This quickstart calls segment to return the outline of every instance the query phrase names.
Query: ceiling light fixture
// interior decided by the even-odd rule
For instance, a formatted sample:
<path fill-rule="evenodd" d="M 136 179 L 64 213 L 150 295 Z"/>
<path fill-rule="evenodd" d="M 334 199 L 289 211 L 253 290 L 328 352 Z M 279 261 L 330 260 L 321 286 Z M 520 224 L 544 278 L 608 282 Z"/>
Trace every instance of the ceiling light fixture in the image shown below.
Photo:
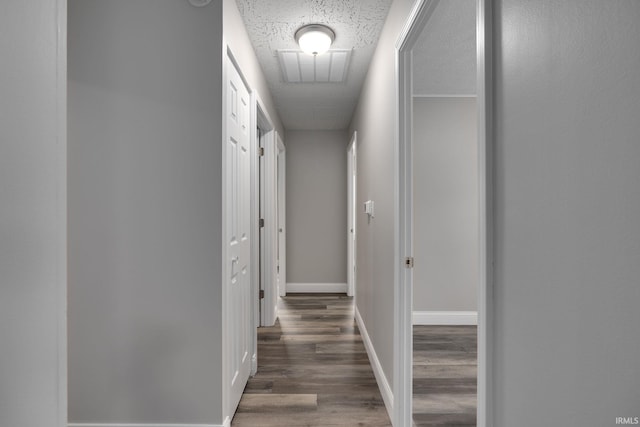
<path fill-rule="evenodd" d="M 335 34 L 333 30 L 327 26 L 319 24 L 309 24 L 298 29 L 295 34 L 295 38 L 301 49 L 306 53 L 312 55 L 320 55 L 328 51 L 335 38 Z"/>

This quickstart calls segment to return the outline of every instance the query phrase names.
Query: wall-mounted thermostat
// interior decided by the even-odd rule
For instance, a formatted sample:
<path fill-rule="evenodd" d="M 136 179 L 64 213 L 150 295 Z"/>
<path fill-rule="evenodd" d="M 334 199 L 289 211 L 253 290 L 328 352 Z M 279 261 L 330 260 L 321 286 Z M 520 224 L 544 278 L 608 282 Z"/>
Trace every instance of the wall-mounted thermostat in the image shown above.
<path fill-rule="evenodd" d="M 370 219 L 374 217 L 374 202 L 371 200 L 364 202 L 364 212 L 369 215 Z"/>

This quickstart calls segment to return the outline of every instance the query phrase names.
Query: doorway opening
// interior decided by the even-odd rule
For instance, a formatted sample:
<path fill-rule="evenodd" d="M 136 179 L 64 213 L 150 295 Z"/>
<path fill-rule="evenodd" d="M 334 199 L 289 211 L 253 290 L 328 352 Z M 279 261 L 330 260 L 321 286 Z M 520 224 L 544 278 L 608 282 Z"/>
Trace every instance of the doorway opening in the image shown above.
<path fill-rule="evenodd" d="M 434 76 L 434 72 L 418 68 L 417 48 L 421 39 L 425 37 L 440 47 L 451 41 L 434 36 L 434 31 L 445 22 L 437 22 L 444 17 L 439 0 L 421 0 L 416 2 L 406 26 L 397 44 L 399 133 L 397 157 L 398 220 L 396 224 L 396 253 L 400 261 L 396 268 L 395 309 L 394 402 L 395 424 L 405 426 L 413 425 L 413 396 L 415 389 L 413 379 L 413 354 L 414 298 L 418 269 L 414 269 L 414 259 L 416 264 L 429 262 L 425 254 L 420 255 L 416 252 L 423 241 L 417 233 L 420 229 L 413 220 L 425 221 L 425 210 L 417 211 L 424 189 L 423 182 L 416 181 L 417 171 L 425 165 L 416 165 L 416 145 L 421 141 L 416 124 L 425 125 L 415 116 L 418 109 L 413 107 L 417 78 L 422 75 Z M 491 365 L 491 309 L 489 296 L 491 280 L 491 242 L 488 236 L 491 229 L 491 178 L 490 157 L 491 107 L 490 28 L 491 4 L 483 0 L 468 1 L 476 12 L 469 29 L 476 34 L 476 42 L 471 60 L 476 69 L 474 77 L 477 99 L 475 117 L 477 121 L 474 144 L 477 152 L 475 179 L 476 197 L 474 202 L 476 219 L 464 221 L 467 226 L 474 222 L 476 226 L 475 258 L 477 267 L 473 274 L 477 291 L 477 376 L 476 425 L 483 427 L 492 425 L 490 369 Z M 432 118 L 445 111 L 446 98 L 454 103 L 464 103 L 463 96 L 472 93 L 448 92 L 459 96 L 431 97 L 420 109 L 435 107 L 430 113 Z M 470 312 L 458 310 L 457 322 L 475 323 L 475 319 L 463 318 Z M 422 321 L 434 323 L 452 321 L 451 312 L 439 319 L 430 318 Z M 428 58 L 427 66 L 431 66 L 443 58 Z M 437 402 L 430 402 L 427 406 L 439 413 Z M 457 21 L 460 17 L 454 12 L 449 22 Z M 449 67 L 442 68 L 457 77 L 456 72 Z M 435 157 L 444 162 L 445 156 L 441 153 Z M 436 367 L 422 368 L 427 374 Z M 455 131 L 460 131 L 454 121 L 451 127 Z M 434 210 L 432 192 L 431 197 L 431 214 Z M 456 2 L 447 2 L 446 8 L 450 8 Z M 432 348 L 436 336 L 430 336 Z M 442 226 L 442 217 L 435 225 Z M 469 398 L 467 404 L 474 404 L 473 399 Z M 470 250 L 469 240 L 464 249 Z M 450 239 L 439 245 L 451 243 Z"/>

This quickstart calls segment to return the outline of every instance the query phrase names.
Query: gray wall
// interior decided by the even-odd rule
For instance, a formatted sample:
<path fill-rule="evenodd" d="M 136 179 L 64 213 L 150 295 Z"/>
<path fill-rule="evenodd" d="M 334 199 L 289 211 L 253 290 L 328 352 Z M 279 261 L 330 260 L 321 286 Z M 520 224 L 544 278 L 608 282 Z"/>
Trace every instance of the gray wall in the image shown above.
<path fill-rule="evenodd" d="M 203 8 L 194 8 L 186 1 L 164 0 L 113 1 L 71 0 L 69 18 L 69 225 L 70 420 L 74 422 L 194 423 L 221 424 L 224 416 L 222 407 L 221 250 L 221 174 L 223 34 L 250 87 L 257 93 L 279 132 L 283 131 L 262 74 L 234 1 L 214 2 Z"/>
<path fill-rule="evenodd" d="M 495 58 L 496 75 L 495 198 L 495 298 L 494 355 L 496 427 L 541 425 L 598 427 L 615 425 L 615 417 L 640 416 L 640 328 L 640 109 L 640 2 L 632 0 L 605 2 L 593 0 L 549 0 L 534 2 L 523 0 L 496 1 Z"/>
<path fill-rule="evenodd" d="M 287 245 L 287 281 L 291 283 L 346 283 L 347 267 L 347 157 L 346 152 L 349 139 L 347 131 L 288 131 L 285 136 L 286 144 L 286 191 Z"/>
<path fill-rule="evenodd" d="M 66 249 L 66 141 L 64 136 L 66 51 L 64 42 L 57 44 L 57 28 L 65 26 L 64 7 L 58 15 L 56 2 L 41 0 L 0 2 L 0 54 L 2 61 L 0 72 L 0 368 L 0 425 L 16 427 L 47 426 L 66 427 Z M 62 134 L 57 138 L 59 123 Z"/>
<path fill-rule="evenodd" d="M 394 232 L 393 228 L 394 214 L 394 142 L 396 138 L 396 121 L 395 44 L 409 14 L 413 0 L 395 0 L 392 4 L 367 75 L 349 132 L 358 131 L 358 149 L 357 206 L 361 207 L 367 199 L 375 201 L 375 218 L 367 223 L 366 216 L 360 210 L 356 217 L 357 227 L 357 262 L 356 304 L 368 331 L 373 346 L 389 383 L 393 385 L 393 331 L 394 325 L 393 312 L 394 290 Z"/>
<path fill-rule="evenodd" d="M 186 1 L 164 0 L 69 0 L 69 416 L 71 422 L 136 423 L 218 423 L 222 422 L 221 387 L 221 224 L 222 4 L 216 1 L 203 8 L 194 8 Z"/>
<path fill-rule="evenodd" d="M 478 195 L 477 114 L 475 98 L 439 97 L 418 97 L 413 100 L 413 111 L 414 217 L 414 289 L 413 306 L 415 311 L 477 311 L 478 254 Z"/>

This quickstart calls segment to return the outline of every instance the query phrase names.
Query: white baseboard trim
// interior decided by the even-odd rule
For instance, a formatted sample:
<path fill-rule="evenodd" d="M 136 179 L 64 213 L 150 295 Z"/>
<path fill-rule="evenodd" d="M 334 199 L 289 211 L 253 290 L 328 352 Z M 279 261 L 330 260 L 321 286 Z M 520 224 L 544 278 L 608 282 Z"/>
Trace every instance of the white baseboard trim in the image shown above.
<path fill-rule="evenodd" d="M 257 372 L 258 365 L 257 360 L 257 353 L 255 353 L 252 355 L 251 366 L 251 376 L 255 376 Z"/>
<path fill-rule="evenodd" d="M 390 419 L 394 420 L 394 413 L 393 409 L 394 403 L 393 391 L 385 375 L 372 343 L 368 334 L 366 327 L 357 307 L 355 307 L 355 316 L 362 340 L 369 357 L 376 380 L 378 385 Z"/>
<path fill-rule="evenodd" d="M 155 423 L 151 424 L 147 423 L 143 424 L 137 423 L 68 423 L 67 426 L 70 427 L 226 427 L 230 426 L 230 422 L 226 419 L 224 424 L 175 424 Z"/>
<path fill-rule="evenodd" d="M 478 315 L 476 311 L 413 311 L 413 325 L 477 325 L 478 321 L 477 322 Z"/>
<path fill-rule="evenodd" d="M 286 292 L 289 293 L 346 293 L 348 288 L 346 283 L 286 283 Z"/>

